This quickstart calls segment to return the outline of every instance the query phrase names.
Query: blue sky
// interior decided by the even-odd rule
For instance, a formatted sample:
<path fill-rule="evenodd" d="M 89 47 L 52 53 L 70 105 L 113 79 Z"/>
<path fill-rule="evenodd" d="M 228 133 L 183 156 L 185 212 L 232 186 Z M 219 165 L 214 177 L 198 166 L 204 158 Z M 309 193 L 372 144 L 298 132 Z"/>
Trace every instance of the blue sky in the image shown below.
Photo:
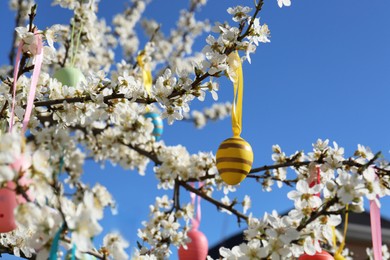
<path fill-rule="evenodd" d="M 386 158 L 390 158 L 389 106 L 390 86 L 390 32 L 388 28 L 390 21 L 390 1 L 381 0 L 368 2 L 347 0 L 343 1 L 292 1 L 292 7 L 280 9 L 275 0 L 266 1 L 261 16 L 261 23 L 267 23 L 271 31 L 271 43 L 260 46 L 252 59 L 252 65 L 244 64 L 245 87 L 244 92 L 243 128 L 242 136 L 253 146 L 255 167 L 271 163 L 271 146 L 278 143 L 288 155 L 298 150 L 311 151 L 311 145 L 319 138 L 335 141 L 345 148 L 346 157 L 352 155 L 358 144 L 368 145 L 374 151 L 382 151 Z M 136 232 L 142 220 L 147 219 L 148 205 L 154 203 L 154 197 L 165 193 L 155 188 L 157 183 L 150 166 L 146 176 L 142 177 L 135 173 L 108 165 L 103 169 L 90 163 L 86 167 L 86 180 L 92 183 L 98 181 L 110 188 L 119 205 L 119 213 L 116 217 L 108 214 L 102 224 L 109 230 L 120 230 L 133 247 L 137 239 Z M 231 135 L 230 119 L 207 125 L 204 129 L 197 130 L 185 122 L 177 122 L 172 126 L 165 125 L 163 139 L 168 145 L 184 144 L 190 152 L 211 151 L 215 153 L 219 143 Z M 261 187 L 252 180 L 245 180 L 238 188 L 237 197 L 242 199 L 245 194 L 251 194 L 253 215 L 262 216 L 263 212 L 276 209 L 282 213 L 293 205 L 286 197 L 287 189 L 277 189 L 271 193 L 262 192 Z M 224 236 L 240 230 L 234 217 L 218 212 L 215 206 L 202 202 L 203 216 L 200 229 L 207 235 L 210 244 L 214 244 Z M 162 30 L 168 33 L 181 9 L 188 5 L 183 0 L 171 0 L 169 7 L 164 0 L 154 0 L 147 9 L 145 15 L 156 19 L 163 24 Z M 0 11 L 2 36 L 0 58 L 0 64 L 6 64 L 13 27 L 13 13 L 7 11 L 7 1 L 0 1 Z M 253 0 L 237 1 L 226 1 L 211 0 L 197 17 L 220 21 L 231 19 L 226 13 L 227 7 L 239 4 L 252 5 Z M 58 7 L 49 13 L 47 1 L 39 0 L 37 23 L 41 29 L 54 23 L 66 23 L 71 13 Z M 99 15 L 110 21 L 114 13 L 124 9 L 123 1 L 102 0 Z M 232 84 L 221 79 L 220 101 L 232 101 Z M 390 199 L 386 197 L 383 201 L 382 215 L 390 218 Z M 211 104 L 211 96 L 207 96 L 205 103 L 193 101 L 193 108 L 200 109 Z M 201 39 L 196 46 L 199 51 L 205 42 Z M 183 199 L 190 199 L 182 190 Z"/>

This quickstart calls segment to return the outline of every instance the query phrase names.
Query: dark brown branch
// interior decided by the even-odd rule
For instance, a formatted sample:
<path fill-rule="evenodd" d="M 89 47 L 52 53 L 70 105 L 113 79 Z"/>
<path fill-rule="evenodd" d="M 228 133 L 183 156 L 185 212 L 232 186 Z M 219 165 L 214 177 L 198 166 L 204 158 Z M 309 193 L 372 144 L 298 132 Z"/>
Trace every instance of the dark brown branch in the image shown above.
<path fill-rule="evenodd" d="M 253 175 L 249 174 L 251 175 L 247 175 L 247 178 L 253 178 L 257 180 L 258 181 L 262 179 L 271 179 L 271 180 L 283 182 L 285 184 L 291 187 L 293 187 L 294 184 L 297 183 L 298 179 L 288 179 L 282 180 L 274 176 L 268 175 L 269 174 L 261 175 Z"/>
<path fill-rule="evenodd" d="M 297 231 L 301 231 L 303 229 L 309 224 L 315 220 L 320 216 L 329 214 L 331 213 L 327 211 L 331 206 L 337 203 L 339 199 L 338 199 L 337 195 L 326 202 L 321 207 L 319 211 L 317 211 L 313 212 L 309 218 L 305 221 L 304 221 L 297 227 Z"/>
<path fill-rule="evenodd" d="M 261 10 L 264 3 L 264 1 L 262 0 L 260 0 L 258 4 L 256 5 L 256 9 L 252 17 L 249 25 L 248 25 L 247 29 L 242 35 L 237 38 L 238 41 L 242 41 L 250 32 L 252 29 L 255 19 Z"/>
<path fill-rule="evenodd" d="M 253 168 L 251 169 L 250 173 L 252 173 L 264 171 L 276 169 L 288 167 L 300 168 L 299 167 L 308 165 L 312 162 L 308 161 L 300 162 L 289 161 L 284 163 L 271 165 L 265 165 L 261 167 Z"/>
<path fill-rule="evenodd" d="M 173 199 L 174 203 L 174 207 L 176 210 L 180 210 L 181 206 L 180 208 L 180 184 L 178 180 L 175 180 L 174 193 Z"/>
<path fill-rule="evenodd" d="M 59 64 L 61 67 L 65 67 L 66 61 L 67 60 L 69 55 L 70 45 L 68 38 L 64 44 L 65 50 L 65 54 L 62 62 L 60 61 L 59 60 Z"/>
<path fill-rule="evenodd" d="M 245 220 L 246 222 L 248 221 L 248 217 L 234 208 L 234 204 L 228 205 L 223 204 L 223 203 L 208 196 L 200 190 L 193 187 L 187 183 L 183 181 L 178 181 L 180 185 L 186 189 L 187 190 L 194 193 L 204 199 L 213 204 L 217 206 L 218 209 L 222 209 L 220 208 L 227 210 L 233 214 L 236 215 L 239 220 Z"/>
<path fill-rule="evenodd" d="M 154 152 L 150 152 L 143 149 L 138 146 L 130 144 L 125 144 L 124 142 L 120 142 L 124 145 L 127 146 L 140 154 L 148 158 L 153 161 L 156 165 L 161 165 L 162 163 Z M 75 130 L 79 130 L 83 132 L 83 133 L 87 135 L 88 133 L 88 131 L 84 128 L 80 126 L 72 126 L 74 127 L 70 127 Z M 105 129 L 93 129 L 91 133 L 95 136 L 103 132 Z M 50 120 L 53 119 L 50 117 L 46 117 Z M 106 129 L 110 127 L 109 125 Z M 41 120 L 43 118 L 42 116 Z"/>
<path fill-rule="evenodd" d="M 92 101 L 92 98 L 89 96 L 86 96 L 82 97 L 75 97 L 69 98 L 57 99 L 42 101 L 37 101 L 33 104 L 37 107 L 47 106 L 51 106 L 61 104 L 65 103 L 63 102 L 70 103 L 83 103 L 88 101 Z M 131 100 L 131 98 L 125 98 L 125 94 L 113 94 L 111 95 L 105 96 L 103 99 L 106 104 L 110 104 L 109 103 L 110 100 L 119 99 L 126 99 Z M 156 102 L 154 99 L 138 99 L 134 102 L 146 104 L 152 104 L 150 103 Z"/>
<path fill-rule="evenodd" d="M 90 96 L 85 96 L 83 97 L 77 97 L 58 99 L 42 101 L 37 101 L 33 103 L 37 107 L 46 106 L 50 106 L 66 103 L 81 103 L 93 100 Z M 105 96 L 103 99 L 105 103 L 109 103 L 108 101 L 115 99 L 125 99 L 125 94 L 113 94 L 111 95 Z M 210 76 L 207 72 L 205 74 L 195 80 L 192 84 L 191 88 L 193 88 L 198 85 L 205 79 Z M 147 99 L 136 99 L 135 102 L 137 103 L 150 104 L 156 102 L 156 100 L 154 99 L 149 98 Z M 172 98 L 177 96 L 182 95 L 187 91 L 183 89 L 182 90 L 176 91 L 169 95 L 168 98 Z M 133 100 L 130 98 L 126 98 L 128 100 Z"/>
<path fill-rule="evenodd" d="M 381 152 L 377 152 L 372 159 L 370 159 L 365 165 L 361 165 L 363 166 L 359 168 L 359 173 L 361 173 L 365 170 L 371 165 L 373 165 L 376 160 L 381 156 Z"/>
<path fill-rule="evenodd" d="M 163 164 L 162 163 L 158 158 L 156 154 L 149 152 L 137 146 L 136 146 L 129 144 L 128 147 L 134 150 L 140 154 L 150 159 L 157 165 Z"/>
<path fill-rule="evenodd" d="M 34 30 L 35 26 L 33 26 L 33 22 L 36 16 L 37 5 L 35 3 L 31 8 L 31 10 L 29 14 L 28 13 L 29 19 L 29 32 L 34 32 Z"/>

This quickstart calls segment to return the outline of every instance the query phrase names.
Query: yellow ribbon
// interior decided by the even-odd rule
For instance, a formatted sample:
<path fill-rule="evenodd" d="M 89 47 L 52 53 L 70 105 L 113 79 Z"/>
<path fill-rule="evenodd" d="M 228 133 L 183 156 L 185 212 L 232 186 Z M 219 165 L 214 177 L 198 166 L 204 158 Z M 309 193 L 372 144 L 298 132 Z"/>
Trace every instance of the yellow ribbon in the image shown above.
<path fill-rule="evenodd" d="M 240 136 L 242 128 L 242 109 L 243 87 L 243 80 L 242 63 L 237 51 L 230 53 L 228 61 L 229 65 L 233 70 L 235 75 L 232 79 L 234 87 L 234 97 L 232 109 L 232 128 L 234 136 Z"/>
<path fill-rule="evenodd" d="M 145 64 L 143 60 L 146 52 L 142 51 L 141 52 L 137 57 L 137 62 L 142 72 L 144 88 L 145 88 L 149 96 L 150 96 L 150 92 L 152 85 L 153 80 L 152 78 L 152 74 L 150 68 L 146 69 L 145 66 Z"/>
<path fill-rule="evenodd" d="M 348 205 L 346 206 L 345 221 L 343 235 L 343 240 L 335 254 L 334 257 L 335 260 L 345 260 L 345 258 L 341 254 L 344 248 L 346 239 L 347 232 L 348 226 Z M 335 227 L 332 227 L 333 231 L 333 238 L 332 236 L 334 246 L 336 247 L 337 245 L 336 240 L 336 236 Z"/>

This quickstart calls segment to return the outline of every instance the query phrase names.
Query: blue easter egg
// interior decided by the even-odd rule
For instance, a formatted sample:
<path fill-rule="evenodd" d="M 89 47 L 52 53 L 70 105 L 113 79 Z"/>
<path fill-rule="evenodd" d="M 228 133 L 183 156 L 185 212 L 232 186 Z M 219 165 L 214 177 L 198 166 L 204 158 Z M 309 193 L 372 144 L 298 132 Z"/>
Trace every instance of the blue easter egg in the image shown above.
<path fill-rule="evenodd" d="M 153 123 L 154 127 L 152 134 L 155 137 L 156 141 L 159 141 L 163 132 L 163 122 L 159 114 L 154 112 L 147 112 L 149 113 L 145 113 L 144 116 L 146 118 L 151 118 Z"/>

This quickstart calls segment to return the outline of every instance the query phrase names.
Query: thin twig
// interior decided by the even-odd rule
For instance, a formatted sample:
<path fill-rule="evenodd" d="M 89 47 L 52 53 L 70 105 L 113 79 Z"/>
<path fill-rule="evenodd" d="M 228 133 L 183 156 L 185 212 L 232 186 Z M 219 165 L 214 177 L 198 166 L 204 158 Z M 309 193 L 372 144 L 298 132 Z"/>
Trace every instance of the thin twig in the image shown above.
<path fill-rule="evenodd" d="M 234 208 L 233 205 L 226 205 L 219 201 L 214 199 L 213 198 L 208 196 L 203 192 L 200 190 L 193 187 L 186 182 L 182 181 L 178 181 L 179 184 L 187 190 L 194 193 L 204 199 L 213 204 L 217 206 L 218 209 L 224 209 L 228 211 L 237 216 L 238 219 L 241 219 L 246 221 L 247 223 L 248 219 L 248 216 L 245 215 Z"/>

